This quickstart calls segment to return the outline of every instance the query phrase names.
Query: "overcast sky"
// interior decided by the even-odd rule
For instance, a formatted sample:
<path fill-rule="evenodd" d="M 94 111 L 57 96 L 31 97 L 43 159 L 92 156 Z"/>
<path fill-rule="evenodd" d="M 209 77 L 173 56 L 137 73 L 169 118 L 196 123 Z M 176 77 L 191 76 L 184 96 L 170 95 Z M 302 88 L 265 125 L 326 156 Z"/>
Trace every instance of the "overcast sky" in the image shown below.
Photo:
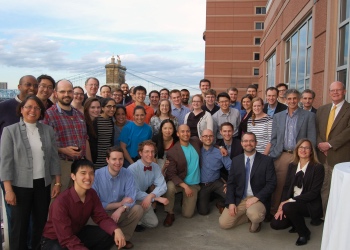
<path fill-rule="evenodd" d="M 109 62 L 112 55 L 120 55 L 123 65 L 132 72 L 142 72 L 177 83 L 187 85 L 197 85 L 204 73 L 204 50 L 205 46 L 202 36 L 205 29 L 205 0 L 149 0 L 145 1 L 135 0 L 69 0 L 54 1 L 40 0 L 13 0 L 1 5 L 0 12 L 0 82 L 9 82 L 9 88 L 16 88 L 20 77 L 27 74 L 32 74 L 36 77 L 42 73 L 51 75 L 57 80 L 61 78 L 73 76 L 102 68 Z M 143 75 L 146 79 L 157 82 L 156 78 L 151 79 Z M 127 75 L 127 81 L 134 80 Z M 104 77 L 101 83 L 105 83 Z"/>

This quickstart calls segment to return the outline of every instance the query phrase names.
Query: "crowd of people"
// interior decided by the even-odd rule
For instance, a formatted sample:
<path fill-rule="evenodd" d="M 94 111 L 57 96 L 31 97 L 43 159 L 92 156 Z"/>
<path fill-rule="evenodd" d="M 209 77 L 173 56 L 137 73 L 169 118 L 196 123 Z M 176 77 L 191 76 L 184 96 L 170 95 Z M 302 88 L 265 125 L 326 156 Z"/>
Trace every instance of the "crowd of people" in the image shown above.
<path fill-rule="evenodd" d="M 18 85 L 19 95 L 12 99 L 0 103 L 0 175 L 8 221 L 10 249 L 108 249 L 115 245 L 119 248 L 129 249 L 133 247 L 131 240 L 133 233 L 158 226 L 157 206 L 163 206 L 167 215 L 162 225 L 170 228 L 175 220 L 176 193 L 182 193 L 181 206 L 181 215 L 189 219 L 197 212 L 201 215 L 208 215 L 213 202 L 220 213 L 219 222 L 220 228 L 227 229 L 249 222 L 249 232 L 258 233 L 262 227 L 262 222 L 268 222 L 276 230 L 290 228 L 289 232 L 299 234 L 295 245 L 305 245 L 310 239 L 311 231 L 303 217 L 311 217 L 310 224 L 316 226 L 322 224 L 326 212 L 332 173 L 335 164 L 350 161 L 350 104 L 345 100 L 346 86 L 340 82 L 332 82 L 329 87 L 329 95 L 332 102 L 316 109 L 312 106 L 316 95 L 310 88 L 300 92 L 283 83 L 267 88 L 259 98 L 257 85 L 249 85 L 238 102 L 238 88 L 231 87 L 225 92 L 217 93 L 207 78 L 199 81 L 200 94 L 190 95 L 189 89 L 153 90 L 148 93 L 150 104 L 144 103 L 148 91 L 142 86 L 129 87 L 127 83 L 122 83 L 117 90 L 107 85 L 100 86 L 98 78 L 89 77 L 85 83 L 85 90 L 65 79 L 55 82 L 51 76 L 43 75 L 36 77 L 28 75 L 21 77 Z"/>

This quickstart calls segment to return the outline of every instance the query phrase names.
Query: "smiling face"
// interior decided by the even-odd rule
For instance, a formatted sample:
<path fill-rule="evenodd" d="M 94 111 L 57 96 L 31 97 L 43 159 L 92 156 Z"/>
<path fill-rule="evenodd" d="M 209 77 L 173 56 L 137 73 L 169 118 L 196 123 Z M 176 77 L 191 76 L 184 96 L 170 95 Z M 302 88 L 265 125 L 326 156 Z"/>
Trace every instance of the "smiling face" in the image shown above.
<path fill-rule="evenodd" d="M 124 110 L 122 109 L 124 108 L 118 108 L 116 111 L 115 116 L 117 124 L 124 124 L 126 121 L 126 114 Z"/>
<path fill-rule="evenodd" d="M 334 82 L 330 85 L 329 92 L 329 93 L 333 103 L 336 104 L 340 103 L 341 102 L 345 99 L 346 90 L 344 88 L 343 84 L 340 82 Z"/>
<path fill-rule="evenodd" d="M 37 103 L 36 101 L 29 99 L 21 109 L 21 113 L 23 117 L 24 122 L 31 123 L 36 123 L 40 117 L 41 111 L 40 107 Z"/>
<path fill-rule="evenodd" d="M 124 159 L 123 153 L 116 151 L 114 151 L 110 153 L 110 157 L 108 158 L 106 158 L 107 164 L 108 162 L 108 167 L 109 173 L 113 176 L 117 176 L 119 173 L 122 167 L 123 167 Z"/>
<path fill-rule="evenodd" d="M 73 91 L 73 99 L 75 103 L 80 103 L 81 105 L 84 99 L 84 92 L 79 88 L 74 88 Z"/>
<path fill-rule="evenodd" d="M 294 93 L 291 93 L 287 96 L 286 97 L 287 101 L 288 109 L 292 111 L 296 110 L 298 107 L 299 98 L 298 94 Z"/>
<path fill-rule="evenodd" d="M 128 84 L 125 83 L 120 85 L 122 86 L 120 87 L 123 92 L 123 95 L 125 95 L 129 94 L 129 88 Z"/>
<path fill-rule="evenodd" d="M 160 93 L 160 99 L 169 99 L 169 94 L 167 90 L 162 90 Z"/>
<path fill-rule="evenodd" d="M 194 110 L 200 110 L 203 103 L 202 102 L 200 97 L 196 96 L 195 95 L 192 99 L 192 106 Z"/>
<path fill-rule="evenodd" d="M 151 105 L 156 107 L 158 105 L 159 101 L 160 97 L 159 99 L 158 93 L 153 92 L 152 94 L 151 92 L 150 101 Z"/>
<path fill-rule="evenodd" d="M 215 95 L 207 94 L 205 97 L 206 104 L 210 106 L 215 104 L 216 95 L 215 97 Z"/>
<path fill-rule="evenodd" d="M 162 129 L 163 139 L 165 139 L 165 140 L 170 138 L 174 132 L 174 130 L 173 125 L 169 122 L 167 122 L 163 124 Z"/>
<path fill-rule="evenodd" d="M 311 156 L 312 150 L 312 146 L 308 141 L 304 141 L 298 148 L 298 155 L 300 159 L 302 159 L 309 160 Z"/>
<path fill-rule="evenodd" d="M 257 90 L 254 88 L 248 88 L 246 93 L 249 94 L 254 98 L 257 96 Z"/>
<path fill-rule="evenodd" d="M 145 145 L 142 150 L 143 151 L 139 151 L 139 154 L 143 163 L 148 166 L 153 162 L 155 154 L 155 149 L 153 145 Z"/>
<path fill-rule="evenodd" d="M 263 106 L 260 100 L 258 100 L 254 102 L 252 107 L 253 111 L 255 114 L 256 115 L 260 115 L 263 111 Z"/>
<path fill-rule="evenodd" d="M 183 104 L 188 104 L 189 99 L 190 95 L 188 91 L 181 91 L 181 99 Z"/>
<path fill-rule="evenodd" d="M 59 82 L 58 81 L 56 88 L 56 93 L 57 99 L 60 105 L 66 106 L 70 106 L 71 103 L 73 99 L 73 88 L 72 84 L 69 81 L 63 80 Z"/>
<path fill-rule="evenodd" d="M 134 121 L 136 125 L 141 126 L 144 124 L 145 115 L 146 115 L 143 109 L 137 109 L 134 113 L 133 115 Z"/>
<path fill-rule="evenodd" d="M 93 120 L 100 115 L 101 111 L 101 106 L 99 101 L 95 101 L 93 102 L 92 102 L 89 108 L 88 113 L 89 111 L 89 115 L 91 119 L 92 120 Z"/>
<path fill-rule="evenodd" d="M 111 96 L 111 89 L 109 87 L 105 86 L 106 87 L 102 87 L 100 91 L 100 93 L 101 97 L 106 98 L 110 98 Z"/>
<path fill-rule="evenodd" d="M 74 183 L 74 187 L 77 192 L 83 192 L 91 188 L 94 180 L 94 169 L 89 166 L 82 166 L 77 170 L 76 174 L 71 173 L 71 178 L 73 179 Z"/>
<path fill-rule="evenodd" d="M 219 97 L 218 102 L 222 111 L 227 112 L 229 109 L 230 100 L 228 98 L 224 97 Z"/>
<path fill-rule="evenodd" d="M 272 106 L 276 104 L 277 102 L 277 91 L 275 90 L 268 90 L 266 94 L 266 97 L 268 104 Z"/>
<path fill-rule="evenodd" d="M 190 129 L 188 125 L 182 124 L 184 125 L 180 125 L 178 128 L 177 134 L 179 138 L 180 142 L 188 143 L 190 138 Z"/>
<path fill-rule="evenodd" d="M 204 146 L 210 147 L 213 143 L 214 139 L 214 136 L 212 131 L 208 129 L 207 129 L 203 131 L 201 136 L 201 140 Z"/>
<path fill-rule="evenodd" d="M 241 144 L 243 148 L 245 153 L 249 155 L 253 154 L 255 151 L 256 146 L 257 144 L 255 136 L 250 134 L 244 134 L 241 141 Z"/>
<path fill-rule="evenodd" d="M 39 86 L 37 96 L 38 97 L 42 100 L 46 100 L 52 95 L 53 91 L 53 85 L 51 81 L 47 79 L 42 79 L 39 84 Z"/>
<path fill-rule="evenodd" d="M 180 92 L 175 92 L 171 93 L 171 98 L 173 105 L 177 107 L 181 106 L 181 96 Z"/>
<path fill-rule="evenodd" d="M 167 100 L 162 100 L 160 103 L 160 112 L 163 116 L 164 115 L 168 116 L 168 113 L 170 109 L 170 106 Z"/>
<path fill-rule="evenodd" d="M 112 98 L 117 102 L 115 103 L 120 104 L 122 102 L 123 98 L 123 92 L 121 91 L 114 91 L 112 95 Z"/>
<path fill-rule="evenodd" d="M 98 80 L 97 82 L 96 79 L 92 79 L 92 78 L 88 80 L 85 85 L 85 88 L 87 92 L 88 96 L 95 96 L 97 93 L 99 86 Z"/>
<path fill-rule="evenodd" d="M 142 90 L 137 90 L 134 96 L 135 102 L 141 103 L 145 103 L 144 102 L 146 96 L 146 93 Z"/>
<path fill-rule="evenodd" d="M 103 107 L 102 108 L 102 113 L 109 117 L 113 117 L 116 109 L 116 104 L 114 100 L 111 100 L 107 102 L 107 104 Z"/>
<path fill-rule="evenodd" d="M 228 95 L 229 93 L 231 103 L 233 103 L 237 101 L 238 93 L 237 91 L 230 90 L 229 92 L 228 90 Z"/>
<path fill-rule="evenodd" d="M 209 88 L 210 90 L 210 83 L 205 81 L 201 82 L 200 83 L 200 89 L 203 95 L 203 93 L 205 93 Z"/>
<path fill-rule="evenodd" d="M 225 141 L 230 141 L 232 138 L 233 134 L 233 130 L 231 126 L 227 125 L 226 126 L 222 126 L 221 131 L 220 129 L 220 133 Z"/>
<path fill-rule="evenodd" d="M 244 98 L 242 101 L 242 105 L 245 110 L 251 110 L 252 108 L 252 101 L 248 98 Z"/>
<path fill-rule="evenodd" d="M 22 99 L 23 101 L 25 97 L 29 95 L 36 95 L 38 91 L 38 84 L 36 79 L 32 76 L 26 76 L 22 78 L 20 84 L 18 85 L 18 89 L 20 92 L 21 101 Z"/>

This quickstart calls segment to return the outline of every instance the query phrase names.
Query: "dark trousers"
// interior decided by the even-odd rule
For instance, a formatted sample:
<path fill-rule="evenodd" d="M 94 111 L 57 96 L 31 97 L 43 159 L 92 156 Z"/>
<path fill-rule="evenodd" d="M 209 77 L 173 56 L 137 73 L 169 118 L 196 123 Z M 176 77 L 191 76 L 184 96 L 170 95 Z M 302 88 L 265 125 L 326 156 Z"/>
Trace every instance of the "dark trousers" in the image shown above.
<path fill-rule="evenodd" d="M 99 227 L 91 225 L 87 225 L 82 228 L 82 229 L 77 235 L 78 239 L 79 238 L 86 248 L 93 250 L 108 250 L 115 244 L 112 236 L 108 234 Z M 66 249 L 68 248 L 62 248 L 57 239 L 55 240 L 50 239 L 43 237 L 42 236 L 41 244 L 42 250 L 61 250 Z"/>
<path fill-rule="evenodd" d="M 200 184 L 201 188 L 198 194 L 197 205 L 197 209 L 199 214 L 203 215 L 207 215 L 209 212 L 209 206 L 211 195 L 214 193 L 218 194 L 223 200 L 226 198 L 226 194 L 223 191 L 224 187 L 224 184 L 221 179 L 220 179 L 208 184 L 204 184 L 202 183 Z"/>
<path fill-rule="evenodd" d="M 283 212 L 286 217 L 281 220 L 276 220 L 274 217 L 270 224 L 272 228 L 277 230 L 284 229 L 289 228 L 287 227 L 293 226 L 296 230 L 300 237 L 301 236 L 306 237 L 310 232 L 305 223 L 305 221 L 304 217 L 310 217 L 306 204 L 302 203 L 294 202 L 289 202 L 285 204 L 284 204 L 282 210 L 283 208 Z"/>
<path fill-rule="evenodd" d="M 49 204 L 50 204 L 50 184 L 46 188 L 44 178 L 33 180 L 33 188 L 25 188 L 13 186 L 13 190 L 16 196 L 16 205 L 11 207 L 11 232 L 10 249 L 17 250 L 27 249 L 27 239 L 30 216 L 32 215 L 33 228 L 32 229 L 32 249 L 40 249 L 40 241 L 43 230 L 47 220 Z"/>

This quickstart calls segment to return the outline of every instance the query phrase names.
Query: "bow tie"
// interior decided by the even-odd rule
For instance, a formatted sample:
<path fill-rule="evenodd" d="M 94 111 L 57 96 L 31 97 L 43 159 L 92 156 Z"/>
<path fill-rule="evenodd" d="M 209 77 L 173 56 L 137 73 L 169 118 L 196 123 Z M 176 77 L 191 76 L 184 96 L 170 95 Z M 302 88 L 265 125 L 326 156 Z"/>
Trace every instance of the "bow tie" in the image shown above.
<path fill-rule="evenodd" d="M 297 186 L 298 188 L 302 188 L 303 184 L 304 173 L 303 171 L 299 171 L 295 176 L 293 186 Z"/>
<path fill-rule="evenodd" d="M 144 166 L 144 171 L 148 171 L 146 170 L 152 171 L 152 166 L 146 167 L 148 166 Z"/>

